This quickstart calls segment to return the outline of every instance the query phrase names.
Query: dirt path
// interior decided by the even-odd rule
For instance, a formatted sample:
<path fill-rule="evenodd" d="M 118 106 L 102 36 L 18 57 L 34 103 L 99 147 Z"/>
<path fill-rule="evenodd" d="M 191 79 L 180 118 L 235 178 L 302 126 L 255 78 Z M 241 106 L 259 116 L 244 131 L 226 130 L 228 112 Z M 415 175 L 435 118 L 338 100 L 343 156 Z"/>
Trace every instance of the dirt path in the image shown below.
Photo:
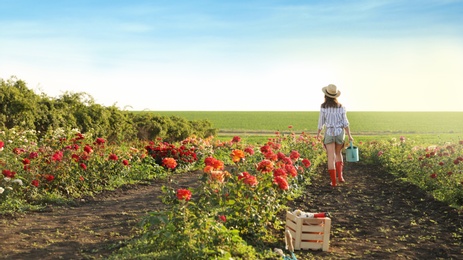
<path fill-rule="evenodd" d="M 333 214 L 330 244 L 330 252 L 314 251 L 297 251 L 298 259 L 463 259 L 463 215 L 451 208 L 434 200 L 415 187 L 395 180 L 393 176 L 372 166 L 351 163 L 346 165 L 346 178 L 348 182 L 334 189 L 328 185 L 329 181 L 327 174 L 321 173 L 307 189 L 306 194 L 289 205 L 292 209 L 298 208 L 307 211 L 327 211 Z M 133 228 L 145 213 L 164 207 L 158 197 L 161 193 L 161 187 L 166 181 L 159 181 L 146 185 L 140 185 L 123 188 L 119 190 L 105 193 L 72 207 L 51 207 L 45 212 L 31 213 L 19 218 L 0 217 L 0 237 L 1 259 L 103 259 L 133 234 Z M 175 185 L 181 187 L 193 187 L 200 174 L 175 175 Z"/>
<path fill-rule="evenodd" d="M 329 259 L 463 259 L 463 212 L 459 213 L 454 209 L 431 198 L 415 186 L 398 181 L 392 175 L 372 166 L 353 163 L 347 163 L 345 177 L 347 181 L 334 189 L 329 186 L 329 178 L 327 173 L 323 172 L 313 182 L 309 187 L 305 196 L 292 203 L 291 207 L 307 211 L 326 211 L 332 213 L 332 226 L 329 252 L 313 251 L 298 251 L 298 259 L 324 258 Z"/>
<path fill-rule="evenodd" d="M 118 244 L 129 238 L 134 234 L 133 229 L 141 218 L 148 212 L 161 209 L 163 205 L 158 197 L 161 193 L 161 187 L 167 181 L 155 181 L 148 185 L 133 185 L 114 191 L 105 192 L 92 199 L 80 203 L 73 207 L 50 207 L 44 212 L 34 212 L 18 218 L 0 217 L 0 246 L 1 252 L 0 259 L 38 259 L 42 260 L 49 259 L 96 259 L 103 258 L 111 253 L 116 248 Z M 174 176 L 175 180 L 168 185 L 182 187 L 193 187 L 200 175 L 196 174 L 187 174 Z"/>

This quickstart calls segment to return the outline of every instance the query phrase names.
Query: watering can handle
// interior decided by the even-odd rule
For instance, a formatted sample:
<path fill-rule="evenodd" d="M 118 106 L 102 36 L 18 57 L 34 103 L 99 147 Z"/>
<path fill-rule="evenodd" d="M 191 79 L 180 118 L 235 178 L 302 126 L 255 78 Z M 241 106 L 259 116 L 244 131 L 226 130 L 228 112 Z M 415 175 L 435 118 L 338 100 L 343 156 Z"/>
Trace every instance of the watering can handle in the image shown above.
<path fill-rule="evenodd" d="M 350 145 L 351 149 L 353 147 L 353 143 L 354 142 L 350 141 Z"/>

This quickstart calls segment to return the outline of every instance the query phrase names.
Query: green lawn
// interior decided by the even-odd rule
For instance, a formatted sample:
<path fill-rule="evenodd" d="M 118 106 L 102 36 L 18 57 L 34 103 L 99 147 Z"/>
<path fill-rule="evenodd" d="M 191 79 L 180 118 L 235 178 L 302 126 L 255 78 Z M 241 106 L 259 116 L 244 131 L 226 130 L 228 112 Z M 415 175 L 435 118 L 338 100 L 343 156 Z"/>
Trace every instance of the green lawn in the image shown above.
<path fill-rule="evenodd" d="M 362 140 L 381 139 L 399 137 L 403 135 L 411 138 L 433 143 L 459 140 L 463 138 L 463 112 L 347 112 L 353 134 Z M 294 112 L 282 111 L 204 111 L 142 111 L 146 113 L 153 113 L 166 116 L 174 115 L 191 120 L 207 119 L 212 123 L 213 127 L 219 129 L 219 136 L 224 139 L 234 135 L 239 135 L 243 138 L 252 138 L 263 139 L 259 136 L 273 135 L 275 131 L 286 132 L 293 131 L 298 133 L 305 132 L 314 134 L 317 130 L 319 111 L 298 111 Z M 140 110 L 135 113 L 142 113 Z M 291 130 L 287 126 L 292 126 Z"/>

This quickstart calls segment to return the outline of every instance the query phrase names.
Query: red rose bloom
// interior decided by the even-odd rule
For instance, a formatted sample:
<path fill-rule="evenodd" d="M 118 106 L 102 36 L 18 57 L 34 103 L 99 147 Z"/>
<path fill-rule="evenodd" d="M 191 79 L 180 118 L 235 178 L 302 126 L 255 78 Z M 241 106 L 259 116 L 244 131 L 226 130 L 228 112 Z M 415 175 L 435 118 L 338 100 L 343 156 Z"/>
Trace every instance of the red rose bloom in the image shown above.
<path fill-rule="evenodd" d="M 308 168 L 312 165 L 311 164 L 310 160 L 309 160 L 305 158 L 305 159 L 302 160 L 302 165 L 303 163 L 304 167 Z"/>
<path fill-rule="evenodd" d="M 17 172 L 13 172 L 9 170 L 5 169 L 2 171 L 2 174 L 6 177 L 10 178 L 14 178 L 16 173 Z"/>
<path fill-rule="evenodd" d="M 84 151 L 88 153 L 92 153 L 93 151 L 92 147 L 88 145 L 87 144 L 84 148 Z"/>
<path fill-rule="evenodd" d="M 287 181 L 284 177 L 278 176 L 274 178 L 273 182 L 278 185 L 280 189 L 284 190 L 288 190 L 289 188 L 288 182 Z"/>
<path fill-rule="evenodd" d="M 175 169 L 177 165 L 177 163 L 175 159 L 173 158 L 164 158 L 162 161 L 162 165 L 167 168 L 170 169 Z"/>
<path fill-rule="evenodd" d="M 52 157 L 52 161 L 61 161 L 63 157 L 63 153 L 62 151 L 58 151 L 54 153 Z"/>
<path fill-rule="evenodd" d="M 87 168 L 87 167 L 84 163 L 80 163 L 80 165 L 79 165 L 82 169 L 86 170 Z"/>
<path fill-rule="evenodd" d="M 253 155 L 254 153 L 254 151 L 252 147 L 249 147 L 245 148 L 244 152 L 250 155 Z"/>
<path fill-rule="evenodd" d="M 34 180 L 31 182 L 31 186 L 32 185 L 36 187 L 40 186 L 39 185 L 39 181 L 38 180 Z"/>
<path fill-rule="evenodd" d="M 105 139 L 101 138 L 97 138 L 95 142 L 97 143 L 95 144 L 102 145 L 106 142 Z"/>
<path fill-rule="evenodd" d="M 36 152 L 31 152 L 29 155 L 29 159 L 33 159 L 38 158 L 38 153 Z"/>
<path fill-rule="evenodd" d="M 178 200 L 182 200 L 189 201 L 190 200 L 192 195 L 190 190 L 186 189 L 178 189 L 177 194 L 176 193 Z"/>
<path fill-rule="evenodd" d="M 287 172 L 284 170 L 286 169 L 280 168 L 276 169 L 273 172 L 273 176 L 275 177 L 280 176 L 286 178 L 287 176 Z"/>
<path fill-rule="evenodd" d="M 241 141 L 241 138 L 238 136 L 234 136 L 232 140 L 233 143 L 237 143 Z"/>
<path fill-rule="evenodd" d="M 274 166 L 273 162 L 269 160 L 264 160 L 260 162 L 257 167 L 257 170 L 263 173 L 268 173 L 272 171 Z"/>
<path fill-rule="evenodd" d="M 296 177 L 297 175 L 297 169 L 292 165 L 286 164 L 285 167 L 286 172 L 293 177 Z"/>
<path fill-rule="evenodd" d="M 299 152 L 297 151 L 292 151 L 290 155 L 290 158 L 293 160 L 297 160 L 300 156 Z"/>
<path fill-rule="evenodd" d="M 226 220 L 227 220 L 225 215 L 220 215 L 218 216 L 219 220 L 221 220 L 222 222 L 226 222 Z"/>
<path fill-rule="evenodd" d="M 232 160 L 232 161 L 236 163 L 241 161 L 241 160 L 245 158 L 245 155 L 243 151 L 241 150 L 240 150 L 237 149 L 233 150 L 231 154 Z"/>

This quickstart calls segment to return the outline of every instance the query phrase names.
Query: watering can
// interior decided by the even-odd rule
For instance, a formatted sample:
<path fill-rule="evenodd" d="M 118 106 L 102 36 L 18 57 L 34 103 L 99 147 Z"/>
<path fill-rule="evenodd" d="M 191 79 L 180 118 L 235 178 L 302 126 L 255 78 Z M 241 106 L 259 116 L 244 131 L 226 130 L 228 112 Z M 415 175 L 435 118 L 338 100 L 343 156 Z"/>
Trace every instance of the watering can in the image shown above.
<path fill-rule="evenodd" d="M 350 141 L 350 147 L 349 145 L 346 149 L 346 161 L 349 162 L 358 162 L 359 160 L 359 154 L 358 147 L 354 146 L 352 141 Z"/>

